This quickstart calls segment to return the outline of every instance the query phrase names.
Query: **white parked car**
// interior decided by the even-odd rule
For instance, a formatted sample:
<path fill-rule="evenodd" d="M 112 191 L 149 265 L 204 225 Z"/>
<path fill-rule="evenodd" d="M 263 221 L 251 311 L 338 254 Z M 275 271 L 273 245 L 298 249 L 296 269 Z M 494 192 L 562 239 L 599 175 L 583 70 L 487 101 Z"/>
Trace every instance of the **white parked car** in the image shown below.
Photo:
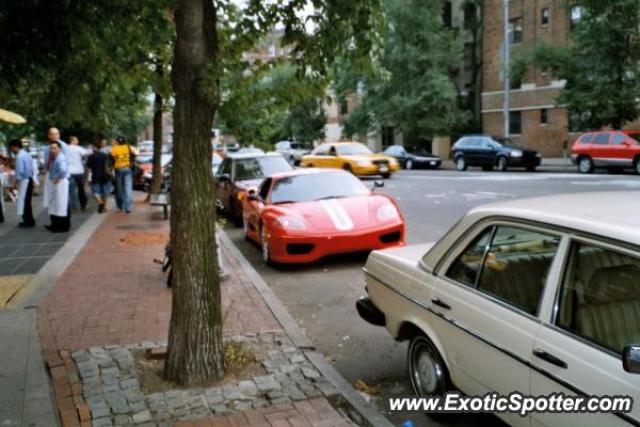
<path fill-rule="evenodd" d="M 300 163 L 303 156 L 309 154 L 311 151 L 302 144 L 297 142 L 287 141 L 281 141 L 275 144 L 275 151 L 281 154 L 292 164 L 296 165 Z"/>
<path fill-rule="evenodd" d="M 410 340 L 407 359 L 411 381 L 418 396 L 441 394 L 454 387 L 469 395 L 482 395 L 492 391 L 505 396 L 514 391 L 536 396 L 560 392 L 573 395 L 630 396 L 637 400 L 631 412 L 610 414 L 567 414 L 533 413 L 526 417 L 510 413 L 496 414 L 513 426 L 607 426 L 640 425 L 640 253 L 640 192 L 609 192 L 552 196 L 493 204 L 473 209 L 438 242 L 371 252 L 365 267 L 368 296 L 356 303 L 360 316 L 371 323 L 385 326 L 396 340 Z"/>

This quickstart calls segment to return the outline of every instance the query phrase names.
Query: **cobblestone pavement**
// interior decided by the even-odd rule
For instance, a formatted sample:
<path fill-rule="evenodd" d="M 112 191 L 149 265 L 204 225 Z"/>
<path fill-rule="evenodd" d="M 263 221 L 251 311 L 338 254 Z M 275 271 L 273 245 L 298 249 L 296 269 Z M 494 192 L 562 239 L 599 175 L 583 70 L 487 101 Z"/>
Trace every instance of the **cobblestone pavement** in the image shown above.
<path fill-rule="evenodd" d="M 236 413 L 230 416 L 221 416 L 190 422 L 178 422 L 175 427 L 230 427 L 234 426 L 271 427 L 345 427 L 354 425 L 344 419 L 324 398 L 315 398 L 309 400 L 296 402 L 286 405 L 276 405 L 271 407 L 252 410 Z"/>
<path fill-rule="evenodd" d="M 133 361 L 135 352 L 141 349 L 161 345 L 166 341 L 171 307 L 171 291 L 166 287 L 163 273 L 153 259 L 163 256 L 163 240 L 157 237 L 163 233 L 168 237 L 169 223 L 161 220 L 161 211 L 138 203 L 132 214 L 111 213 L 58 281 L 38 309 L 38 325 L 45 362 L 52 378 L 56 401 L 63 426 L 95 425 L 171 425 L 177 421 L 198 420 L 195 425 L 253 425 L 253 421 L 243 424 L 239 420 L 260 420 L 264 426 L 314 425 L 349 425 L 348 421 L 333 409 L 326 397 L 337 393 L 286 335 L 282 328 L 238 261 L 222 246 L 222 253 L 229 276 L 221 285 L 225 337 L 254 347 L 264 356 L 260 361 L 265 373 L 218 387 L 168 391 L 160 393 L 144 394 Z M 130 244 L 132 232 L 135 237 L 148 244 Z"/>
<path fill-rule="evenodd" d="M 134 354 L 152 343 L 126 347 L 118 346 L 95 347 L 70 353 L 75 362 L 82 384 L 82 397 L 87 404 L 79 410 L 85 413 L 87 406 L 95 426 L 130 425 L 148 422 L 164 423 L 173 425 L 176 421 L 198 419 L 279 405 L 288 405 L 292 403 L 323 396 L 333 396 L 338 393 L 333 386 L 321 376 L 300 350 L 294 346 L 284 333 L 247 334 L 226 338 L 241 345 L 260 359 L 265 374 L 214 387 L 174 390 L 145 394 L 141 387 L 139 375 L 135 367 Z"/>

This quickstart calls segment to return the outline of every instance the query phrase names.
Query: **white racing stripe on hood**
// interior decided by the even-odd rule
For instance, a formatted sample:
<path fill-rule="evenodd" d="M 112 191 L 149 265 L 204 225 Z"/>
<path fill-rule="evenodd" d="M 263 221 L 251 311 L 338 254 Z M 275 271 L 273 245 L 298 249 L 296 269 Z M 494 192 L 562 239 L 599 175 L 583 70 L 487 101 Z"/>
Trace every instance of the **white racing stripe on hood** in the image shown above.
<path fill-rule="evenodd" d="M 337 200 L 333 199 L 329 199 L 320 201 L 320 202 L 327 214 L 328 214 L 337 230 L 343 231 L 347 231 L 353 229 L 354 225 L 352 220 L 349 215 L 346 211 Z"/>

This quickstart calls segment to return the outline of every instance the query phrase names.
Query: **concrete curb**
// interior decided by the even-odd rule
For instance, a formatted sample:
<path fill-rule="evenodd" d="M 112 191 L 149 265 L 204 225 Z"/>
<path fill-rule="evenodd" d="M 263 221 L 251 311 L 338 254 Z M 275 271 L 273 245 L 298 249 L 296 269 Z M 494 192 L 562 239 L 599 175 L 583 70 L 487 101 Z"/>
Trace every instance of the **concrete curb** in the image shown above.
<path fill-rule="evenodd" d="M 311 362 L 338 391 L 347 402 L 353 407 L 369 426 L 392 427 L 394 426 L 359 394 L 345 378 L 331 365 L 325 359 L 323 355 L 315 351 L 312 342 L 306 337 L 293 318 L 271 289 L 228 236 L 222 229 L 218 229 L 220 239 L 227 249 L 237 260 L 269 308 L 280 323 L 295 345 L 303 349 L 304 353 Z"/>

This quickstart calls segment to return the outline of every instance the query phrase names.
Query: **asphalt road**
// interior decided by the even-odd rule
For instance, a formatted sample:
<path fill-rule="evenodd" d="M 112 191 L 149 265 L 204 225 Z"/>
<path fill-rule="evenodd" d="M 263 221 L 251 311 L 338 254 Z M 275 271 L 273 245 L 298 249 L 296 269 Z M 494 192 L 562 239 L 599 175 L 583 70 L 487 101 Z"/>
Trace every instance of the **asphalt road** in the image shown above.
<path fill-rule="evenodd" d="M 340 373 L 351 382 L 362 380 L 368 385 L 379 390 L 379 396 L 373 399 L 383 410 L 388 396 L 406 396 L 412 394 L 407 379 L 405 355 L 407 343 L 396 343 L 384 328 L 371 326 L 359 318 L 354 307 L 355 300 L 365 292 L 362 270 L 367 254 L 344 255 L 328 258 L 310 266 L 272 268 L 264 266 L 258 247 L 245 241 L 241 229 L 230 229 L 229 235 L 285 305 L 319 350 L 329 358 Z M 394 196 L 398 201 L 406 220 L 408 244 L 436 241 L 472 207 L 496 201 L 563 193 L 621 190 L 640 190 L 640 177 L 632 175 L 581 175 L 570 173 L 482 172 L 470 170 L 466 172 L 440 171 L 401 171 L 385 182 L 385 187 L 379 191 Z M 493 416 L 457 416 L 435 421 L 421 414 L 387 414 L 397 426 L 407 419 L 413 420 L 416 427 L 426 425 L 501 425 Z M 368 184 L 373 185 L 373 180 L 364 180 Z"/>

